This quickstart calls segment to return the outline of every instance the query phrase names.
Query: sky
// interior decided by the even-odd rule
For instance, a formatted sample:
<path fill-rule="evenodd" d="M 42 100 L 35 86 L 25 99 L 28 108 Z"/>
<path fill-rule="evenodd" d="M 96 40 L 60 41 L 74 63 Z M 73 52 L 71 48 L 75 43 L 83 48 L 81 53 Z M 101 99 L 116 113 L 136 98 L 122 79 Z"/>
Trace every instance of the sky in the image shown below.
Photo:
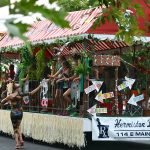
<path fill-rule="evenodd" d="M 7 32 L 7 29 L 4 24 L 5 20 L 12 17 L 13 16 L 9 15 L 9 10 L 8 6 L 4 6 L 6 7 L 0 7 L 0 32 Z M 37 13 L 33 14 L 30 18 L 29 16 L 27 17 L 17 16 L 19 22 L 21 20 L 22 23 L 26 23 L 31 24 L 35 21 L 37 17 L 41 19 L 45 19 L 40 15 L 42 14 Z M 51 8 L 56 8 L 54 9 L 58 10 L 60 9 L 56 3 L 49 4 L 49 0 L 37 0 L 36 4 L 39 5 L 43 5 L 48 8 L 50 9 Z M 15 2 L 17 0 L 11 0 L 11 3 Z"/>
<path fill-rule="evenodd" d="M 7 31 L 5 25 L 4 26 L 4 21 L 9 15 L 9 11 L 7 10 L 9 10 L 7 6 L 5 7 L 0 8 L 0 32 L 3 31 L 1 32 Z"/>

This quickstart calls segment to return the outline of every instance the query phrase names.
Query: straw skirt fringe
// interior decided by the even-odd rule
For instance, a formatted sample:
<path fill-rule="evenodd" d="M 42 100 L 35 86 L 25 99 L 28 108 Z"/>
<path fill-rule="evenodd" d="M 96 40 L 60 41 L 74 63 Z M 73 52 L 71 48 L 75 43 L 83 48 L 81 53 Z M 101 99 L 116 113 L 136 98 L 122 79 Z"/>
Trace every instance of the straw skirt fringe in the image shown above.
<path fill-rule="evenodd" d="M 22 132 L 24 135 L 24 136 L 33 138 L 33 139 L 45 142 L 50 143 L 50 144 L 58 142 L 59 143 L 63 143 L 71 147 L 75 146 L 80 147 L 84 147 L 85 145 L 85 139 L 83 129 L 83 119 L 81 118 L 77 118 L 62 116 L 51 115 L 45 114 L 41 114 L 24 112 L 23 120 L 22 121 L 21 126 Z M 10 111 L 4 110 L 0 110 L 0 131 L 1 131 L 8 134 L 13 134 L 13 131 L 10 119 Z"/>

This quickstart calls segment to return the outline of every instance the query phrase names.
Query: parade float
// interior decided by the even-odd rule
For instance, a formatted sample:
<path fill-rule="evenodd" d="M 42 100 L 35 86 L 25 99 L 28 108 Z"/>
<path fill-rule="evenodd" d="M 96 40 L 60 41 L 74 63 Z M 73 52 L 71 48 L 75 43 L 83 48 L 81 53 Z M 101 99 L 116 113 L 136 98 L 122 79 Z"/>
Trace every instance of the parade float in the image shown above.
<path fill-rule="evenodd" d="M 34 23 L 26 34 L 28 37 L 31 44 L 32 52 L 29 52 L 26 45 L 19 38 L 11 38 L 7 33 L 0 42 L 0 49 L 1 57 L 9 58 L 10 56 L 21 61 L 20 66 L 22 70 L 21 75 L 24 75 L 28 66 L 32 66 L 29 69 L 31 72 L 30 80 L 24 84 L 26 93 L 36 86 L 41 82 L 43 86 L 42 90 L 33 98 L 27 97 L 24 99 L 23 106 L 25 111 L 22 123 L 22 131 L 25 137 L 30 137 L 37 140 L 49 143 L 62 143 L 71 146 L 83 147 L 86 145 L 85 140 L 85 133 L 92 132 L 92 140 L 106 141 L 113 140 L 149 140 L 150 136 L 149 127 L 150 129 L 149 106 L 149 81 L 150 67 L 149 58 L 150 54 L 149 50 L 150 32 L 146 33 L 145 37 L 141 37 L 139 41 L 135 41 L 134 45 L 129 45 L 122 41 L 116 41 L 114 35 L 117 30 L 116 25 L 107 23 L 98 28 L 93 29 L 93 24 L 99 15 L 101 15 L 101 7 L 91 9 L 73 12 L 69 13 L 66 19 L 70 22 L 71 28 L 67 29 L 61 29 L 49 21 L 41 21 Z M 75 53 L 80 54 L 84 60 L 82 65 L 80 66 L 81 70 L 77 68 L 85 77 L 90 79 L 90 74 L 85 68 L 87 67 L 104 68 L 104 78 L 99 81 L 91 79 L 92 83 L 90 86 L 89 81 L 85 80 L 84 85 L 83 103 L 82 107 L 79 111 L 79 115 L 73 116 L 70 114 L 66 116 L 56 114 L 53 105 L 55 89 L 55 84 L 51 83 L 47 84 L 43 76 L 44 69 L 48 59 L 51 68 L 51 72 L 55 73 L 56 64 L 57 64 L 56 58 L 58 54 L 68 59 Z M 12 134 L 11 122 L 9 119 L 10 110 L 6 110 L 0 109 L 0 131 L 8 134 Z M 78 86 L 74 85 L 72 90 L 76 102 L 80 99 Z M 106 86 L 106 91 L 101 93 L 100 88 L 105 82 Z M 90 94 L 93 90 L 95 94 L 95 98 L 91 99 Z M 87 58 L 92 60 L 92 64 L 86 63 Z M 91 106 L 90 101 L 96 101 L 97 103 Z M 144 6 L 147 14 L 149 14 L 148 8 Z M 141 22 L 140 27 L 144 30 L 142 22 Z M 60 52 L 55 51 L 56 47 Z M 33 87 L 29 88 L 31 84 Z"/>

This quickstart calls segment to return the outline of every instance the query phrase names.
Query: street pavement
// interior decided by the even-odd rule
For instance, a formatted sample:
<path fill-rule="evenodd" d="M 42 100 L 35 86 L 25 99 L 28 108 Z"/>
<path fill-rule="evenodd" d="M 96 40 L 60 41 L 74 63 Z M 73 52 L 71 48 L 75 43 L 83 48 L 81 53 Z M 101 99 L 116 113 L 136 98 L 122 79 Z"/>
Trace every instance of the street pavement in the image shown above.
<path fill-rule="evenodd" d="M 77 149 L 79 148 L 70 148 L 67 146 L 62 145 L 64 144 L 54 144 L 50 145 L 45 143 L 43 143 L 29 139 L 25 139 L 25 145 L 23 149 L 21 150 L 150 150 L 150 141 L 143 141 L 131 142 L 127 142 L 111 141 L 101 141 L 93 142 L 87 139 L 87 144 L 85 148 Z M 15 143 L 13 138 L 12 140 L 12 137 L 0 134 L 0 150 L 15 150 Z"/>
<path fill-rule="evenodd" d="M 20 149 L 25 150 L 65 150 L 65 148 L 60 148 L 60 146 L 56 147 L 51 146 L 53 145 L 44 144 L 40 144 L 37 142 L 32 140 L 28 141 L 30 140 L 26 141 L 25 140 L 25 144 L 23 148 Z M 8 136 L 8 137 L 0 135 L 0 150 L 15 150 L 15 143 L 13 138 L 12 140 L 12 138 Z"/>

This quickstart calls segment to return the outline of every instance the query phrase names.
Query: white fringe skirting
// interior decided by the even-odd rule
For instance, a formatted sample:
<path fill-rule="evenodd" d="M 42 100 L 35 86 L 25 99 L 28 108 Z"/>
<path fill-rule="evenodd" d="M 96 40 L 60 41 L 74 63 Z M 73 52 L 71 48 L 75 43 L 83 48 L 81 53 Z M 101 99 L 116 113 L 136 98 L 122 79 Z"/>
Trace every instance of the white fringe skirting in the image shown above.
<path fill-rule="evenodd" d="M 30 137 L 36 140 L 42 141 L 45 142 L 50 143 L 50 144 L 58 142 L 59 143 L 63 143 L 71 147 L 75 146 L 80 147 L 84 147 L 85 145 L 85 139 L 83 129 L 83 119 L 81 118 L 77 118 L 62 116 L 53 115 L 43 114 L 34 113 L 24 112 L 23 120 L 22 121 L 21 125 L 22 133 L 23 133 L 25 137 Z M 1 131 L 8 134 L 13 134 L 13 130 L 10 118 L 10 111 L 4 110 L 0 110 L 0 131 Z"/>

